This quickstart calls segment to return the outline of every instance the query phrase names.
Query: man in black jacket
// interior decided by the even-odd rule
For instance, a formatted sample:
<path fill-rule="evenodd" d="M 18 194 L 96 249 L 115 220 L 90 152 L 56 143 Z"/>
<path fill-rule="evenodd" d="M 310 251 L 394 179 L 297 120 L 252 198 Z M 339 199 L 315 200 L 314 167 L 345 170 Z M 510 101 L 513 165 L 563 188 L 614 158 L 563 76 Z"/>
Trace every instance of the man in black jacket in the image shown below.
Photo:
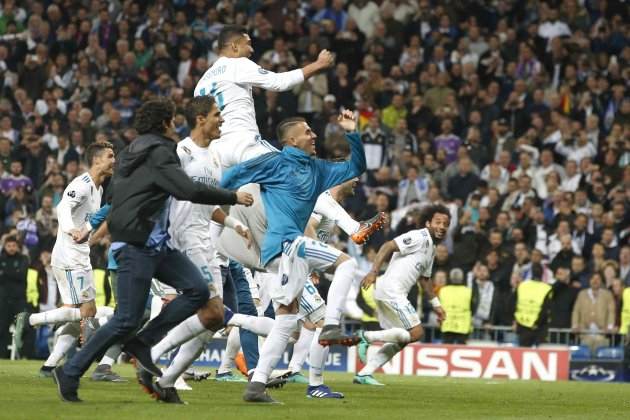
<path fill-rule="evenodd" d="M 20 253 L 20 245 L 15 237 L 10 236 L 5 239 L 4 247 L 0 256 L 0 358 L 8 358 L 8 352 L 7 347 L 10 342 L 11 333 L 10 335 L 9 328 L 16 314 L 25 310 L 26 306 L 26 286 L 28 266 L 29 265 L 28 258 Z"/>
<path fill-rule="evenodd" d="M 167 100 L 147 101 L 137 112 L 134 126 L 140 135 L 118 156 L 118 162 L 112 182 L 113 194 L 111 211 L 107 222 L 112 240 L 112 252 L 118 264 L 117 279 L 117 306 L 115 314 L 65 366 L 57 368 L 53 373 L 61 399 L 70 402 L 79 402 L 78 393 L 79 379 L 95 359 L 115 342 L 125 342 L 123 350 L 135 358 L 139 365 L 156 376 L 161 376 L 161 371 L 151 360 L 150 348 L 164 336 L 167 331 L 191 315 L 209 299 L 209 293 L 206 282 L 198 269 L 186 256 L 168 246 L 168 214 L 170 196 L 202 204 L 238 204 L 251 205 L 253 200 L 250 194 L 232 192 L 192 181 L 181 168 L 176 151 L 173 103 Z M 182 292 L 166 308 L 133 338 L 132 333 L 139 327 L 148 297 L 151 281 L 154 277 Z M 155 387 L 157 399 L 166 400 L 178 399 L 173 387 L 165 389 Z"/>

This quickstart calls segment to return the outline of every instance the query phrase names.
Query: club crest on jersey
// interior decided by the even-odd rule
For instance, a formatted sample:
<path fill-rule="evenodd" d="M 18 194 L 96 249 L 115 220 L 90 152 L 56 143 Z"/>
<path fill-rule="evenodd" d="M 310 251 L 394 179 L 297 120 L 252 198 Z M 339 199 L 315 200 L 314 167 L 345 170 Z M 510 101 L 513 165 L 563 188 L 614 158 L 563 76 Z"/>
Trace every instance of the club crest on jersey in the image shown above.
<path fill-rule="evenodd" d="M 408 237 L 403 239 L 403 244 L 405 245 L 409 245 L 411 243 L 412 239 L 411 237 Z"/>
<path fill-rule="evenodd" d="M 68 191 L 67 194 L 69 197 L 74 198 L 76 197 L 76 193 L 73 189 L 72 191 Z"/>

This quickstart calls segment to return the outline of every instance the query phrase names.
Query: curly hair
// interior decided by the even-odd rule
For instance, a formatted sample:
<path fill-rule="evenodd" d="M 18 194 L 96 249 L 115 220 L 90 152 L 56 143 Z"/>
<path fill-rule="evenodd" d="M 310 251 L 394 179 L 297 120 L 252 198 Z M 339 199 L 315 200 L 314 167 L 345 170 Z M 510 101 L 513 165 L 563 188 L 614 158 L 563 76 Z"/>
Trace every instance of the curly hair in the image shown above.
<path fill-rule="evenodd" d="M 134 127 L 140 135 L 149 133 L 164 134 L 166 130 L 165 122 L 167 126 L 174 117 L 175 111 L 175 106 L 171 100 L 167 99 L 158 99 L 148 101 L 141 106 L 136 113 L 134 121 Z"/>
<path fill-rule="evenodd" d="M 434 214 L 442 214 L 448 216 L 449 220 L 451 219 L 451 215 L 448 208 L 442 204 L 431 204 L 423 209 L 421 219 L 421 225 L 422 227 L 426 226 L 426 223 L 432 221 Z"/>

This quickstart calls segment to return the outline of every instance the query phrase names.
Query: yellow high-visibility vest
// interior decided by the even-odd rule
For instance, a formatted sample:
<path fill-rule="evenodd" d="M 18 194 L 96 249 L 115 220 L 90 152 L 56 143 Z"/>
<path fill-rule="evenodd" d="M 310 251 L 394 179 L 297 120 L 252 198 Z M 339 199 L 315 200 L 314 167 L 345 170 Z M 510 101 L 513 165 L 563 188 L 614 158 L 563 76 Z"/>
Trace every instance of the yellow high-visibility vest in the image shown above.
<path fill-rule="evenodd" d="M 630 326 L 630 286 L 624 289 L 622 297 L 622 304 L 621 321 L 620 334 L 629 334 L 628 329 Z"/>
<path fill-rule="evenodd" d="M 97 307 L 106 306 L 106 295 L 105 291 L 106 289 L 105 285 L 106 279 L 106 274 L 105 270 L 99 269 L 93 269 L 93 276 L 94 282 L 96 289 L 96 297 L 95 302 Z M 113 297 L 111 298 L 108 306 L 114 307 Z"/>
<path fill-rule="evenodd" d="M 374 292 L 374 285 L 372 285 L 366 290 L 361 287 L 360 292 L 363 299 L 368 306 L 374 310 L 374 314 L 376 314 L 376 303 L 373 296 Z M 372 322 L 378 322 L 378 320 L 375 316 L 371 316 L 365 313 L 364 313 L 361 319 L 361 321 L 365 323 Z"/>
<path fill-rule="evenodd" d="M 551 286 L 540 281 L 532 280 L 521 282 L 517 290 L 517 302 L 515 316 L 517 323 L 523 326 L 530 328 L 534 327 L 535 324 L 539 317 L 545 298 L 551 289 Z"/>
<path fill-rule="evenodd" d="M 37 285 L 38 285 L 38 278 L 39 274 L 37 270 L 29 268 L 27 272 L 27 281 L 26 294 L 27 302 L 33 306 L 37 308 L 39 300 L 39 293 Z"/>
<path fill-rule="evenodd" d="M 446 314 L 446 318 L 443 322 L 441 328 L 441 332 L 446 332 L 462 334 L 470 334 L 472 327 L 472 310 L 471 306 L 472 296 L 472 290 L 468 287 L 464 285 L 448 285 L 441 288 L 438 294 L 441 303 Z"/>

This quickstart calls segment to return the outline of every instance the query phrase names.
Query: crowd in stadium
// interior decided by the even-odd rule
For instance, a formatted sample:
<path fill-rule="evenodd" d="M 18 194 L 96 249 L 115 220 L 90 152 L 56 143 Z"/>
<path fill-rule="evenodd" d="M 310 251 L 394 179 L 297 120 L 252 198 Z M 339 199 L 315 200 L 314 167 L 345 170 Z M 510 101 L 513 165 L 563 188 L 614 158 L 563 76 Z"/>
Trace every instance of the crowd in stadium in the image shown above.
<path fill-rule="evenodd" d="M 0 13 L 0 222 L 3 250 L 0 262 L 1 335 L 8 334 L 8 325 L 26 303 L 26 266 L 39 270 L 39 309 L 57 304 L 49 297 L 50 255 L 57 229 L 55 209 L 68 182 L 84 170 L 83 153 L 89 144 L 103 138 L 120 150 L 136 137 L 132 124 L 135 110 L 146 100 L 160 96 L 170 97 L 181 111 L 199 79 L 217 57 L 216 38 L 223 24 L 234 23 L 248 27 L 255 53 L 252 59 L 266 69 L 281 72 L 309 64 L 324 47 L 335 54 L 336 66 L 288 92 L 254 91 L 257 122 L 263 137 L 274 142 L 276 123 L 295 114 L 306 117 L 318 135 L 317 154 L 328 159 L 347 155 L 343 130 L 335 120 L 340 108 L 357 110 L 368 168 L 355 194 L 344 206 L 359 220 L 380 211 L 389 213 L 389 225 L 360 248 L 340 234 L 336 241 L 367 268 L 381 243 L 419 225 L 420 209 L 427 203 L 443 202 L 453 213 L 448 240 L 438 247 L 434 269 L 437 288 L 461 273 L 478 296 L 474 325 L 512 325 L 514 315 L 507 302 L 519 282 L 532 277 L 531 262 L 544 264 L 543 281 L 554 286 L 550 326 L 608 333 L 619 331 L 622 289 L 630 286 L 630 97 L 627 90 L 630 73 L 628 6 L 624 1 L 567 0 L 547 1 L 312 0 L 130 1 L 3 1 Z M 106 242 L 92 255 L 94 267 L 106 267 Z M 180 110 L 175 121 L 182 139 L 190 131 Z M 9 249 L 15 237 L 23 252 Z M 585 312 L 576 326 L 575 312 Z M 597 302 L 597 310 L 584 310 Z"/>

